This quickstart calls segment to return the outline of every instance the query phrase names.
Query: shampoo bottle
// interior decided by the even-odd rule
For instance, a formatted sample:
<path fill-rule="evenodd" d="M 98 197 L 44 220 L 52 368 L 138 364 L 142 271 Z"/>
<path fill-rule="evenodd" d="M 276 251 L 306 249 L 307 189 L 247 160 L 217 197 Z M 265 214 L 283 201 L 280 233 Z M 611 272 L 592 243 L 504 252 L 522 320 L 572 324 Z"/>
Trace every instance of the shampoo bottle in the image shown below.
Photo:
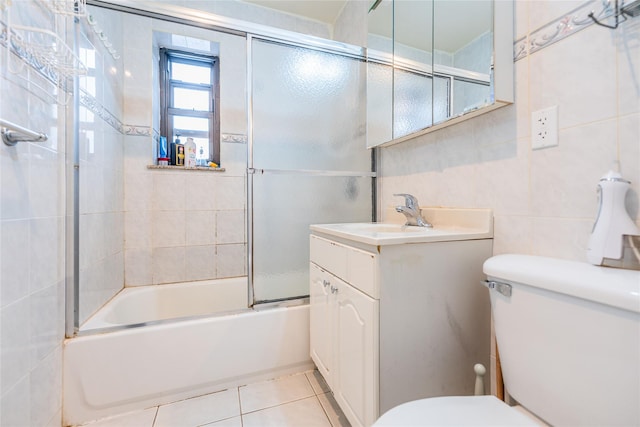
<path fill-rule="evenodd" d="M 185 145 L 185 167 L 190 168 L 196 167 L 196 146 L 193 138 L 187 138 Z"/>

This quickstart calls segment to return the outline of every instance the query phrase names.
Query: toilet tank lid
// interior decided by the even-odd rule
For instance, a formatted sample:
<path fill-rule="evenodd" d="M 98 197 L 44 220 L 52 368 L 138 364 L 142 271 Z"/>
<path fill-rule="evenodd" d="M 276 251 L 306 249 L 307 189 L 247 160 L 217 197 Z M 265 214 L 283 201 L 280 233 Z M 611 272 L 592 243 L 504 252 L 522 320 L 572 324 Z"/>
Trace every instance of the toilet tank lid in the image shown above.
<path fill-rule="evenodd" d="M 492 257 L 484 263 L 483 272 L 492 280 L 527 285 L 584 299 L 634 312 L 640 314 L 640 271 L 629 270 L 595 266 L 587 263 L 544 257 L 528 255 L 505 254 Z"/>

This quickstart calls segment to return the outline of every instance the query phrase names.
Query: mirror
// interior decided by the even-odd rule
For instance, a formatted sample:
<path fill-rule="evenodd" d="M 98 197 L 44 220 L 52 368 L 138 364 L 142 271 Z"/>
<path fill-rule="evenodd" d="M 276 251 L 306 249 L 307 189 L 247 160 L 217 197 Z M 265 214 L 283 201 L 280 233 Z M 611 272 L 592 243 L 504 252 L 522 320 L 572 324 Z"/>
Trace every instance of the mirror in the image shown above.
<path fill-rule="evenodd" d="M 433 29 L 433 1 L 429 0 L 420 1 L 410 0 L 393 0 L 393 9 L 394 28 L 393 35 L 393 139 L 413 133 L 432 125 L 433 121 L 433 96 L 432 53 L 433 41 L 432 37 Z"/>
<path fill-rule="evenodd" d="M 492 110 L 513 102 L 513 67 L 512 52 L 513 30 L 513 5 L 511 1 L 496 0 L 373 0 L 368 15 L 368 81 L 367 85 L 368 119 L 368 147 L 391 145 Z"/>

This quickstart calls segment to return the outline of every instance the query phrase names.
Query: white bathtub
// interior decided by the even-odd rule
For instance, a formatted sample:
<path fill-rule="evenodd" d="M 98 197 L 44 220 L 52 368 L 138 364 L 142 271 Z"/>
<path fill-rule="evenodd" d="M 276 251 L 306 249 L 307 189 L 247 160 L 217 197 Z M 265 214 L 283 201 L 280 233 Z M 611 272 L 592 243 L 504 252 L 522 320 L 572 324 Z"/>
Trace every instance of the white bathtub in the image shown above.
<path fill-rule="evenodd" d="M 274 308 L 257 311 L 248 309 L 239 313 L 168 322 L 69 339 L 64 344 L 64 376 L 63 415 L 64 425 L 74 425 L 111 415 L 149 407 L 270 378 L 310 369 L 313 365 L 309 357 L 309 306 L 305 305 L 285 308 Z M 117 296 L 89 321 L 91 327 L 111 326 L 145 318 L 142 322 L 158 320 L 137 316 L 137 312 L 149 313 L 155 310 L 130 305 L 132 300 L 163 301 L 163 296 L 152 296 L 153 291 L 170 290 L 163 285 L 128 289 Z M 118 314 L 134 315 L 127 320 L 118 319 Z M 185 300 L 189 298 L 173 294 L 172 300 Z M 186 303 L 198 308 L 200 302 Z M 158 309 L 156 313 L 168 313 Z"/>
<path fill-rule="evenodd" d="M 81 331 L 125 325 L 131 325 L 162 320 L 206 315 L 239 310 L 247 308 L 247 277 L 238 277 L 237 278 L 219 279 L 173 284 L 130 287 L 123 289 L 110 301 L 84 323 L 81 327 Z"/>

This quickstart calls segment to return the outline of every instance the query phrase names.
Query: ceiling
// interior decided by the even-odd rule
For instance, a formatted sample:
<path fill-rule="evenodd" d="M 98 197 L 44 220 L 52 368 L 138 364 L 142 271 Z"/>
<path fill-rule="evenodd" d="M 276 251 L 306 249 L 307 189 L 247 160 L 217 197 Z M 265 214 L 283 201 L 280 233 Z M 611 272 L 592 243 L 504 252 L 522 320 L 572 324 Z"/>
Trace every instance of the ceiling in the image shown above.
<path fill-rule="evenodd" d="M 242 0 L 246 2 L 292 14 L 301 16 L 328 24 L 333 25 L 339 14 L 348 0 Z M 366 0 L 354 0 L 357 1 L 368 1 Z"/>

